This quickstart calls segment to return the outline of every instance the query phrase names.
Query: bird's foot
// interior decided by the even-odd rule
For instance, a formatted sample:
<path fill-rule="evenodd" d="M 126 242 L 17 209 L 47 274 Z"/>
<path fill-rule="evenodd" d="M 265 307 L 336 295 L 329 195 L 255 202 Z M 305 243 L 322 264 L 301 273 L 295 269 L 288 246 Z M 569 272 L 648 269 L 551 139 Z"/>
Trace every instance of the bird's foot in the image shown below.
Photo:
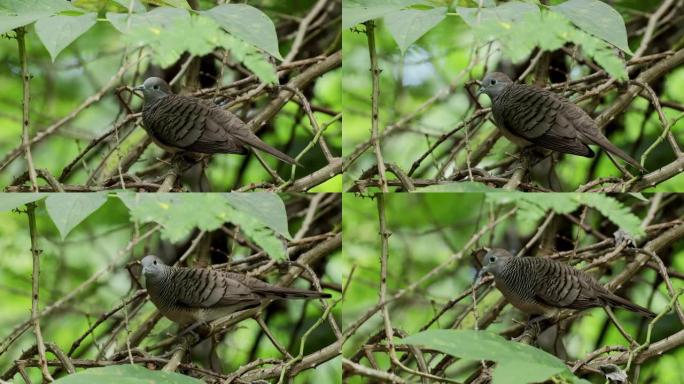
<path fill-rule="evenodd" d="M 178 338 L 191 334 L 198 339 L 200 339 L 204 336 L 208 335 L 210 328 L 209 324 L 204 321 L 199 321 L 190 325 L 183 330 L 181 332 L 178 336 Z"/>

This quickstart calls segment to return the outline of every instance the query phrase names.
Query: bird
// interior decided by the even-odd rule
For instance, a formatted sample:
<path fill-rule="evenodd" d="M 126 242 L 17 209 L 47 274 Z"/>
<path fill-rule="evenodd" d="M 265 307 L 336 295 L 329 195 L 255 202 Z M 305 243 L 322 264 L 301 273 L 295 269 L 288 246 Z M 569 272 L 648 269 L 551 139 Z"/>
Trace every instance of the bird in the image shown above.
<path fill-rule="evenodd" d="M 245 154 L 249 148 L 255 148 L 265 152 L 289 164 L 298 165 L 296 160 L 284 153 L 268 145 L 255 135 L 244 122 L 231 112 L 223 109 L 209 101 L 193 97 L 173 94 L 167 82 L 157 77 L 149 77 L 140 85 L 133 88 L 133 90 L 142 92 L 144 102 L 142 112 L 143 126 L 156 144 L 170 153 L 189 152 L 208 154 L 223 153 L 238 154 Z"/>
<path fill-rule="evenodd" d="M 622 159 L 644 173 L 648 171 L 625 152 L 613 144 L 600 132 L 596 123 L 585 111 L 565 98 L 550 91 L 524 84 L 514 83 L 505 73 L 493 72 L 485 76 L 476 96 L 486 93 L 492 101 L 492 112 L 498 127 L 507 139 L 521 147 L 536 146 L 564 153 L 592 158 L 595 154 L 588 145 L 596 145 Z"/>
<path fill-rule="evenodd" d="M 481 273 L 489 273 L 493 276 L 496 287 L 511 304 L 520 310 L 530 315 L 540 315 L 544 317 L 553 317 L 562 309 L 583 310 L 596 307 L 620 307 L 649 318 L 655 317 L 655 313 L 610 292 L 592 276 L 587 273 L 555 260 L 539 257 L 516 257 L 503 249 L 495 248 L 487 252 L 484 257 Z"/>
<path fill-rule="evenodd" d="M 167 265 L 156 255 L 147 255 L 140 262 L 147 292 L 152 302 L 165 317 L 181 325 L 204 324 L 239 311 L 257 307 L 267 300 L 280 299 L 307 299 L 330 298 L 330 294 L 322 292 L 293 288 L 275 286 L 249 276 L 208 268 L 198 268 L 176 267 Z"/>

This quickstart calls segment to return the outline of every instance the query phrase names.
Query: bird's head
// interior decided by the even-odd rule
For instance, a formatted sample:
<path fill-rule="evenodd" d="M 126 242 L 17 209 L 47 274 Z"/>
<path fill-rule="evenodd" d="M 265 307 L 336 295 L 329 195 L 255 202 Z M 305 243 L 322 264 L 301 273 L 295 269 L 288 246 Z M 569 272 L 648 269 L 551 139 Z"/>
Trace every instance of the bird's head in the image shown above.
<path fill-rule="evenodd" d="M 482 261 L 483 266 L 480 272 L 480 274 L 487 272 L 495 276 L 502 270 L 509 259 L 513 257 L 509 252 L 504 249 L 495 248 L 487 252 L 484 257 Z"/>
<path fill-rule="evenodd" d="M 152 255 L 148 255 L 141 260 L 142 270 L 143 275 L 147 276 L 151 276 L 158 275 L 166 266 L 161 259 L 156 256 Z"/>
<path fill-rule="evenodd" d="M 480 94 L 485 93 L 492 99 L 496 97 L 506 89 L 512 82 L 510 78 L 506 74 L 499 72 L 494 72 L 486 75 L 482 81 L 481 88 L 477 91 L 477 96 L 482 95 Z"/>
<path fill-rule="evenodd" d="M 160 78 L 156 77 L 151 77 L 146 79 L 142 85 L 136 86 L 133 90 L 142 92 L 145 100 L 149 102 L 162 98 L 172 93 L 170 87 L 166 81 Z"/>

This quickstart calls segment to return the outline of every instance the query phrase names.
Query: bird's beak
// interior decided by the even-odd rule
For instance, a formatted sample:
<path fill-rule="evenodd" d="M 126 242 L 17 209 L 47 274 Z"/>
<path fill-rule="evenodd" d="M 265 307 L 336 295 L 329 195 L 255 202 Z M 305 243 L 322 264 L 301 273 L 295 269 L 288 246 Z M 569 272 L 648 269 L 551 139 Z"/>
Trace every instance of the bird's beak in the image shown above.
<path fill-rule="evenodd" d="M 484 87 L 480 87 L 477 92 L 476 95 L 478 97 L 485 92 L 485 88 Z"/>
<path fill-rule="evenodd" d="M 133 91 L 142 91 L 144 89 L 144 85 L 139 85 L 135 87 L 134 86 Z"/>

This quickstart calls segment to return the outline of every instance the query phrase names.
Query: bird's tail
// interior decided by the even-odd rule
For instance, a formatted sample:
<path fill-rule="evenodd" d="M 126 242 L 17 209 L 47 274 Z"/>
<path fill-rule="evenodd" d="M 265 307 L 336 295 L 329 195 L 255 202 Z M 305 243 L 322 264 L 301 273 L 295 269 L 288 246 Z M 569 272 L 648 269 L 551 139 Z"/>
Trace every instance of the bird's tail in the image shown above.
<path fill-rule="evenodd" d="M 642 166 L 634 159 L 625 152 L 613 144 L 604 136 L 600 133 L 596 133 L 598 134 L 584 135 L 595 144 L 598 145 L 604 149 L 627 162 L 631 165 L 638 169 L 643 173 L 647 173 L 649 171 Z"/>
<path fill-rule="evenodd" d="M 251 133 L 247 135 L 241 135 L 240 140 L 245 144 L 251 147 L 258 149 L 271 155 L 289 164 L 294 165 L 301 166 L 295 159 L 263 142 L 260 138 L 255 135 Z"/>
<path fill-rule="evenodd" d="M 653 318 L 657 315 L 648 309 L 633 303 L 623 298 L 616 295 L 612 295 L 605 298 L 607 302 L 611 306 L 620 307 L 631 311 L 646 317 L 649 318 Z"/>
<path fill-rule="evenodd" d="M 266 296 L 267 298 L 282 299 L 306 299 L 329 298 L 332 296 L 327 293 L 302 289 L 282 287 L 274 287 L 265 287 L 253 288 L 254 293 Z"/>

